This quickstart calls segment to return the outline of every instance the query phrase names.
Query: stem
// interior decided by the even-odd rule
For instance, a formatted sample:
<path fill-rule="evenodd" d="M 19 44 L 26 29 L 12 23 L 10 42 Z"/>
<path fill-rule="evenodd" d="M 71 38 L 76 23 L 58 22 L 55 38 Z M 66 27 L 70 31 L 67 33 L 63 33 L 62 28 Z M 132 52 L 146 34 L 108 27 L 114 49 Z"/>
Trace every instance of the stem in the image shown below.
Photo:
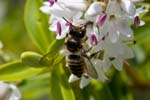
<path fill-rule="evenodd" d="M 126 61 L 124 61 L 125 69 L 125 70 L 127 74 L 131 79 L 133 83 L 133 87 L 135 87 L 141 89 L 150 89 L 150 81 L 146 80 L 148 79 L 143 78 L 141 74 L 135 69 Z"/>
<path fill-rule="evenodd" d="M 108 85 L 109 84 L 106 85 L 105 83 L 104 86 L 108 95 L 109 99 L 110 100 L 114 100 L 114 98 Z"/>

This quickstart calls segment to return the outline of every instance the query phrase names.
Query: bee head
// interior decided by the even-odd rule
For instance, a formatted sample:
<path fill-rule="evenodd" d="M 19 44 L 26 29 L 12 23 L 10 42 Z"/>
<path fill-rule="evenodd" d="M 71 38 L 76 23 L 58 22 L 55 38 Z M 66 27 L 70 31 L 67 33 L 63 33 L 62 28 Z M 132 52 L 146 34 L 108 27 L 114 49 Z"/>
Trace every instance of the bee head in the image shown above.
<path fill-rule="evenodd" d="M 69 22 L 66 18 L 62 17 L 66 22 L 66 25 L 69 26 L 70 26 L 70 30 L 69 35 L 70 35 L 77 39 L 81 39 L 84 38 L 84 37 L 86 33 L 86 25 L 81 24 L 76 26 L 75 25 L 71 25 L 73 24 Z"/>
<path fill-rule="evenodd" d="M 86 26 L 85 25 L 81 25 L 77 26 L 72 25 L 70 28 L 70 30 L 69 35 L 70 35 L 78 39 L 80 39 L 84 38 L 84 37 L 86 33 Z"/>

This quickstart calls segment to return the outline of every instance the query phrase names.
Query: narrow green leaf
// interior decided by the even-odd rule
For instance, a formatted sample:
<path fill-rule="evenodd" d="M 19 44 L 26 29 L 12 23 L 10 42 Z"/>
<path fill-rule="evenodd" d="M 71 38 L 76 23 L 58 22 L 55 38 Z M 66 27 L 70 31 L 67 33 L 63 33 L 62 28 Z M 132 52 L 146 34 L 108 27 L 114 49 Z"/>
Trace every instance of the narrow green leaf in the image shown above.
<path fill-rule="evenodd" d="M 49 96 L 47 97 L 51 96 L 49 94 L 50 86 L 49 77 L 50 77 L 49 73 L 44 73 L 46 74 L 37 75 L 31 78 L 25 80 L 23 84 L 25 85 L 21 85 L 20 88 L 19 88 L 22 94 L 22 100 L 37 100 L 37 98 L 41 98 L 41 97 L 46 95 L 46 97 Z M 51 99 L 47 99 L 45 100 L 49 100 Z"/>
<path fill-rule="evenodd" d="M 51 83 L 50 89 L 50 94 L 51 92 L 50 96 L 51 94 L 51 99 L 54 100 L 64 100 L 63 97 L 61 90 L 60 80 L 59 77 L 59 72 L 56 68 L 52 71 L 51 71 L 50 75 L 51 73 L 50 78 L 50 85 Z M 58 67 L 57 66 L 57 68 L 58 68 Z"/>
<path fill-rule="evenodd" d="M 68 78 L 65 72 L 64 71 L 62 63 L 59 68 L 60 68 L 60 76 L 59 74 L 61 81 L 61 89 L 64 99 L 65 100 L 75 100 L 75 96 L 69 82 L 68 83 Z"/>
<path fill-rule="evenodd" d="M 52 100 L 75 100 L 75 97 L 73 91 L 70 86 L 70 85 L 67 80 L 68 80 L 65 73 L 64 72 L 61 64 L 56 68 L 54 68 L 51 74 L 50 80 L 51 84 L 51 92 Z"/>
<path fill-rule="evenodd" d="M 39 8 L 43 5 L 42 4 L 41 0 L 27 0 L 26 3 L 25 10 L 25 14 L 24 18 L 25 24 L 26 27 L 30 37 L 34 43 L 42 52 L 46 52 L 48 46 L 51 40 L 52 36 L 53 35 L 49 33 L 48 28 L 48 22 L 46 17 L 44 17 L 44 16 L 40 10 Z"/>
<path fill-rule="evenodd" d="M 31 77 L 40 73 L 45 69 L 37 68 L 39 69 L 32 68 L 21 63 L 21 61 L 13 61 L 15 62 L 11 62 L 0 66 L 0 80 L 8 81 L 12 81 L 23 80 L 23 79 Z"/>
<path fill-rule="evenodd" d="M 55 51 L 56 53 L 60 51 L 60 49 L 62 49 L 64 43 L 64 39 L 60 40 L 54 40 L 49 46 L 47 52 Z"/>

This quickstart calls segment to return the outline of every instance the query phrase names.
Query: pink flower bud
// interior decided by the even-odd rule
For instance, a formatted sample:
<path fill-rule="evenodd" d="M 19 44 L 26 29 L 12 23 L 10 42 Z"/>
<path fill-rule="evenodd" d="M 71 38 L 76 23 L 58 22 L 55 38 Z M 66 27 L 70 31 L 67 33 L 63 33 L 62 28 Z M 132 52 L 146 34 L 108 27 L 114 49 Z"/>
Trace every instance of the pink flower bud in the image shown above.
<path fill-rule="evenodd" d="M 53 6 L 56 1 L 57 3 L 57 0 L 49 0 L 50 6 Z"/>
<path fill-rule="evenodd" d="M 90 36 L 90 39 L 91 45 L 96 45 L 98 42 L 96 35 L 92 33 Z"/>
<path fill-rule="evenodd" d="M 139 16 L 135 16 L 134 21 L 134 25 L 136 29 L 140 24 L 140 20 Z"/>
<path fill-rule="evenodd" d="M 96 24 L 102 26 L 104 23 L 107 17 L 107 14 L 106 13 L 102 13 L 104 14 L 100 15 L 96 21 Z"/>

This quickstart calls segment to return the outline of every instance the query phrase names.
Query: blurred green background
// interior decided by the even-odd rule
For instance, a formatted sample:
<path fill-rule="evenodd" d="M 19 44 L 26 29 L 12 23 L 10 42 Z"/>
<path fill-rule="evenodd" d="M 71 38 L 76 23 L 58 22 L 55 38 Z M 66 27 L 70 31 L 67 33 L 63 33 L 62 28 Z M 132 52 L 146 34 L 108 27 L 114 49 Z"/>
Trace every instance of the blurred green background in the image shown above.
<path fill-rule="evenodd" d="M 135 33 L 135 39 L 137 40 L 137 44 L 131 46 L 133 49 L 135 54 L 135 58 L 129 61 L 133 66 L 131 68 L 127 66 L 125 66 L 124 70 L 120 72 L 117 71 L 113 69 L 108 73 L 110 77 L 110 82 L 100 83 L 96 81 L 92 81 L 92 83 L 82 90 L 81 91 L 78 87 L 78 82 L 76 83 L 71 84 L 71 85 L 74 97 L 75 96 L 76 100 L 150 100 L 150 45 L 149 47 L 150 39 L 150 9 L 149 12 L 145 14 L 144 13 L 141 17 L 146 23 L 145 25 L 136 29 L 133 28 Z M 34 45 L 32 40 L 30 39 L 24 24 L 24 9 L 26 1 L 27 0 L 0 0 L 0 39 L 2 42 L 4 46 L 2 50 L 0 50 L 0 64 L 3 64 L 9 61 L 13 61 L 20 58 L 21 53 L 25 51 L 33 51 L 40 52 L 35 45 Z M 57 87 L 57 83 L 56 85 L 51 85 L 50 81 L 49 80 L 50 75 L 49 72 L 43 72 L 45 73 L 23 80 L 17 81 L 18 86 L 22 93 L 23 99 L 24 100 L 50 100 L 52 94 L 57 96 L 57 94 L 51 93 L 50 92 L 51 86 L 55 86 Z M 145 2 L 143 3 L 138 3 L 137 6 L 142 5 L 147 6 L 145 7 L 149 9 L 150 5 L 150 1 L 149 0 L 145 0 Z M 67 75 L 66 78 L 67 79 L 69 75 L 68 71 L 65 71 Z M 70 100 L 67 97 L 66 98 L 66 100 Z M 66 93 L 61 93 L 62 95 Z M 62 99 L 61 97 L 60 100 Z"/>

